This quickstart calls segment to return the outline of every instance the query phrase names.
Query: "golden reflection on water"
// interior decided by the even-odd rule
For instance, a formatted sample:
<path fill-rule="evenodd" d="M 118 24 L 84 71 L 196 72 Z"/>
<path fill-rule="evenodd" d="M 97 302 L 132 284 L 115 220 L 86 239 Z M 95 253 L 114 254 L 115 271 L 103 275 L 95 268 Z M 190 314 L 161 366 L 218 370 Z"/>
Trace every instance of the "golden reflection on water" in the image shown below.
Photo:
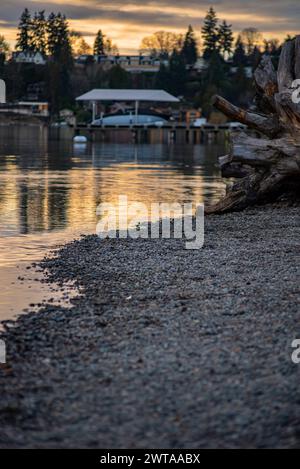
<path fill-rule="evenodd" d="M 169 145 L 97 144 L 75 147 L 69 139 L 59 141 L 49 140 L 46 129 L 23 127 L 0 127 L 0 320 L 11 318 L 32 303 L 38 303 L 53 296 L 53 293 L 46 284 L 27 279 L 23 282 L 16 278 L 26 276 L 26 268 L 29 264 L 42 258 L 52 249 L 84 233 L 95 233 L 97 221 L 96 208 L 100 202 L 118 203 L 119 195 L 126 195 L 129 202 L 142 202 L 149 208 L 151 203 L 167 202 L 176 203 L 192 202 L 195 204 L 209 201 L 219 198 L 225 190 L 216 165 L 217 157 L 225 153 L 224 143 L 207 145 Z"/>
<path fill-rule="evenodd" d="M 126 195 L 129 202 L 143 202 L 149 207 L 152 202 L 187 202 L 200 203 L 219 198 L 224 189 L 216 164 L 217 158 L 223 151 L 222 145 L 198 146 L 133 145 L 95 144 L 77 148 L 68 142 L 51 142 L 22 136 L 22 140 L 16 139 L 0 143 L 0 265 L 45 255 L 45 248 L 66 241 L 81 233 L 95 233 L 97 220 L 96 207 L 101 202 L 117 203 L 119 195 Z"/>

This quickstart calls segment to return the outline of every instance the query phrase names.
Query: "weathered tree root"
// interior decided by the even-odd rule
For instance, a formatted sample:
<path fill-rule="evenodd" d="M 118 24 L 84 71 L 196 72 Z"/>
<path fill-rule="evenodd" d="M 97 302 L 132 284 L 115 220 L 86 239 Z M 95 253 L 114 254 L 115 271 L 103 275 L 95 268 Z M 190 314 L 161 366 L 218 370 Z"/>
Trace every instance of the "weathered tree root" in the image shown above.
<path fill-rule="evenodd" d="M 257 92 L 256 99 L 257 110 L 249 112 L 233 105 L 220 96 L 214 98 L 214 106 L 221 111 L 231 119 L 243 123 L 256 132 L 257 136 L 252 136 L 243 132 L 233 134 L 229 155 L 224 156 L 219 159 L 223 177 L 240 178 L 228 188 L 225 197 L 213 206 L 206 208 L 206 213 L 220 213 L 241 210 L 251 205 L 269 200 L 270 195 L 280 193 L 280 189 L 288 185 L 289 181 L 300 183 L 300 104 L 294 103 L 292 97 L 294 90 L 293 81 L 300 78 L 300 35 L 294 39 L 285 43 L 282 49 L 277 74 L 274 68 L 270 57 L 264 56 L 254 75 Z"/>

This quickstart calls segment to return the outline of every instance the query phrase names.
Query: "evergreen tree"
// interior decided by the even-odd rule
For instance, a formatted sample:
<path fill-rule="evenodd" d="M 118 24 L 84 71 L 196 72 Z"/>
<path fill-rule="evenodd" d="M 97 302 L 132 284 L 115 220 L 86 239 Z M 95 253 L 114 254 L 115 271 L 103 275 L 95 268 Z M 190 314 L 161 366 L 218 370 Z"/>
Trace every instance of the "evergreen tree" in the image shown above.
<path fill-rule="evenodd" d="M 0 52 L 0 76 L 2 79 L 2 75 L 4 71 L 4 68 L 6 57 L 5 53 Z"/>
<path fill-rule="evenodd" d="M 204 24 L 201 31 L 203 40 L 204 50 L 203 57 L 208 60 L 212 55 L 218 48 L 218 41 L 219 37 L 217 23 L 218 25 L 218 19 L 215 11 L 212 6 L 208 11 L 204 20 Z"/>
<path fill-rule="evenodd" d="M 49 55 L 54 57 L 56 51 L 57 45 L 56 46 L 57 42 L 56 20 L 56 16 L 52 11 L 49 16 L 47 22 L 47 51 Z"/>
<path fill-rule="evenodd" d="M 41 12 L 35 12 L 34 17 L 32 21 L 32 46 L 34 51 L 39 52 L 43 54 L 45 54 L 46 50 L 46 21 L 44 11 L 39 11 Z"/>
<path fill-rule="evenodd" d="M 223 55 L 224 56 L 230 56 L 232 52 L 232 48 L 234 39 L 233 38 L 232 25 L 227 24 L 227 22 L 223 21 L 221 25 L 218 28 L 218 44 L 219 50 Z"/>
<path fill-rule="evenodd" d="M 99 30 L 96 36 L 94 44 L 94 55 L 105 55 L 105 47 L 104 36 L 101 30 Z"/>
<path fill-rule="evenodd" d="M 32 42 L 32 33 L 31 29 L 32 25 L 31 16 L 29 10 L 25 8 L 20 18 L 19 24 L 18 28 L 19 32 L 17 36 L 16 46 L 16 50 L 24 52 L 25 51 L 29 51 L 33 49 Z"/>
<path fill-rule="evenodd" d="M 65 16 L 60 13 L 56 14 L 52 13 L 49 16 L 47 24 L 47 30 L 48 36 L 47 47 L 49 55 L 56 61 L 61 61 L 62 64 L 69 66 L 72 64 L 72 51 L 70 39 L 69 32 L 68 24 Z"/>
<path fill-rule="evenodd" d="M 170 87 L 171 79 L 169 70 L 167 66 L 162 62 L 161 61 L 159 70 L 157 74 L 156 73 L 155 88 L 157 89 L 161 89 L 169 91 Z"/>
<path fill-rule="evenodd" d="M 195 38 L 193 29 L 191 25 L 190 24 L 187 32 L 188 33 L 186 33 L 183 45 L 182 50 L 181 49 L 182 56 L 186 64 L 190 65 L 194 65 L 197 60 L 198 56 L 198 52 L 196 40 Z"/>
<path fill-rule="evenodd" d="M 172 54 L 170 58 L 169 70 L 171 79 L 168 91 L 176 96 L 184 94 L 185 86 L 187 78 L 186 66 L 181 53 L 174 49 Z"/>
<path fill-rule="evenodd" d="M 5 39 L 6 38 L 2 35 L 0 35 L 0 74 L 2 75 L 4 70 L 4 66 L 6 58 L 6 56 L 9 51 L 9 46 Z"/>
<path fill-rule="evenodd" d="M 256 46 L 255 46 L 252 53 L 251 54 L 249 58 L 250 62 L 251 65 L 253 70 L 255 70 L 259 64 L 259 63 L 261 59 L 262 55 L 258 47 Z"/>
<path fill-rule="evenodd" d="M 234 76 L 234 93 L 232 93 L 232 102 L 237 105 L 246 107 L 249 103 L 249 89 L 251 85 L 251 79 L 247 78 L 244 65 L 243 64 L 239 64 L 236 72 Z"/>
<path fill-rule="evenodd" d="M 220 91 L 226 83 L 227 79 L 227 72 L 228 67 L 216 49 L 211 56 L 208 62 L 208 66 L 204 74 L 204 79 L 205 83 L 211 84 L 216 86 Z"/>
<path fill-rule="evenodd" d="M 96 36 L 94 43 L 94 55 L 109 55 L 107 54 L 118 55 L 119 51 L 117 45 L 112 43 L 112 40 L 104 35 L 101 30 L 99 30 Z"/>
<path fill-rule="evenodd" d="M 236 66 L 243 65 L 243 66 L 247 65 L 247 56 L 245 50 L 244 45 L 241 39 L 241 38 L 240 34 L 237 39 L 233 56 L 233 64 Z"/>
<path fill-rule="evenodd" d="M 48 65 L 48 72 L 47 76 L 49 81 L 48 85 L 52 111 L 56 113 L 63 108 L 71 105 L 73 99 L 70 73 L 73 64 L 72 51 L 68 24 L 65 16 L 60 13 L 57 14 L 51 13 L 48 18 L 47 25 L 47 35 L 48 39 L 47 44 L 47 51 L 51 58 L 51 60 Z"/>
<path fill-rule="evenodd" d="M 229 81 L 228 80 L 228 72 L 227 67 L 224 61 L 216 49 L 211 55 L 208 61 L 208 66 L 203 74 L 202 79 L 201 93 L 199 95 L 199 103 L 203 110 L 204 115 L 208 116 L 213 109 L 211 102 L 211 99 L 214 94 L 226 95 Z"/>
<path fill-rule="evenodd" d="M 108 71 L 108 80 L 109 88 L 113 89 L 117 89 L 122 88 L 126 89 L 131 87 L 131 76 L 129 72 L 128 72 L 123 68 L 119 65 L 118 64 L 114 66 Z"/>
<path fill-rule="evenodd" d="M 10 49 L 8 44 L 3 35 L 0 35 L 0 69 L 3 68 L 7 55 L 8 54 Z"/>

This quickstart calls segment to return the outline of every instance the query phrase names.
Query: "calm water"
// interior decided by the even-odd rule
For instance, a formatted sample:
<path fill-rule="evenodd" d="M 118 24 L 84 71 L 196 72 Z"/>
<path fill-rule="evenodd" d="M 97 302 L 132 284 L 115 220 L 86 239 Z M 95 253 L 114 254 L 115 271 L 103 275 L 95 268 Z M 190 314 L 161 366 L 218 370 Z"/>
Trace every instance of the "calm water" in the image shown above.
<path fill-rule="evenodd" d="M 188 146 L 172 145 L 96 144 L 75 146 L 69 141 L 49 141 L 46 132 L 35 128 L 27 128 L 19 129 L 0 127 L 0 278 L 1 282 L 0 303 L 0 318 L 7 317 L 25 307 L 31 301 L 41 295 L 40 286 L 37 282 L 18 285 L 16 279 L 29 263 L 43 257 L 50 249 L 83 233 L 94 233 L 97 221 L 96 208 L 100 202 L 116 202 L 119 195 L 127 195 L 129 201 L 137 201 L 149 204 L 155 202 L 206 202 L 220 197 L 224 191 L 224 185 L 221 180 L 216 164 L 218 156 L 224 152 L 224 144 L 215 144 Z M 43 291 L 42 298 L 48 293 Z"/>

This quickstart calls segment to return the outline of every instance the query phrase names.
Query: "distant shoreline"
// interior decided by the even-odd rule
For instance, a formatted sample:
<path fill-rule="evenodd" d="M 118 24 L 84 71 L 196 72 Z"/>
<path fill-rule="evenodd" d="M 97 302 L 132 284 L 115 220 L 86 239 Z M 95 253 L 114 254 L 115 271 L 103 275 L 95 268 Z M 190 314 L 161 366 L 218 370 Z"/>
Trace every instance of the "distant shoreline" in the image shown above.
<path fill-rule="evenodd" d="M 0 112 L 0 126 L 9 126 L 13 125 L 26 126 L 49 126 L 50 122 L 48 118 L 35 116 L 25 116 L 20 114 L 20 115 L 12 113 L 8 113 L 8 114 Z"/>

